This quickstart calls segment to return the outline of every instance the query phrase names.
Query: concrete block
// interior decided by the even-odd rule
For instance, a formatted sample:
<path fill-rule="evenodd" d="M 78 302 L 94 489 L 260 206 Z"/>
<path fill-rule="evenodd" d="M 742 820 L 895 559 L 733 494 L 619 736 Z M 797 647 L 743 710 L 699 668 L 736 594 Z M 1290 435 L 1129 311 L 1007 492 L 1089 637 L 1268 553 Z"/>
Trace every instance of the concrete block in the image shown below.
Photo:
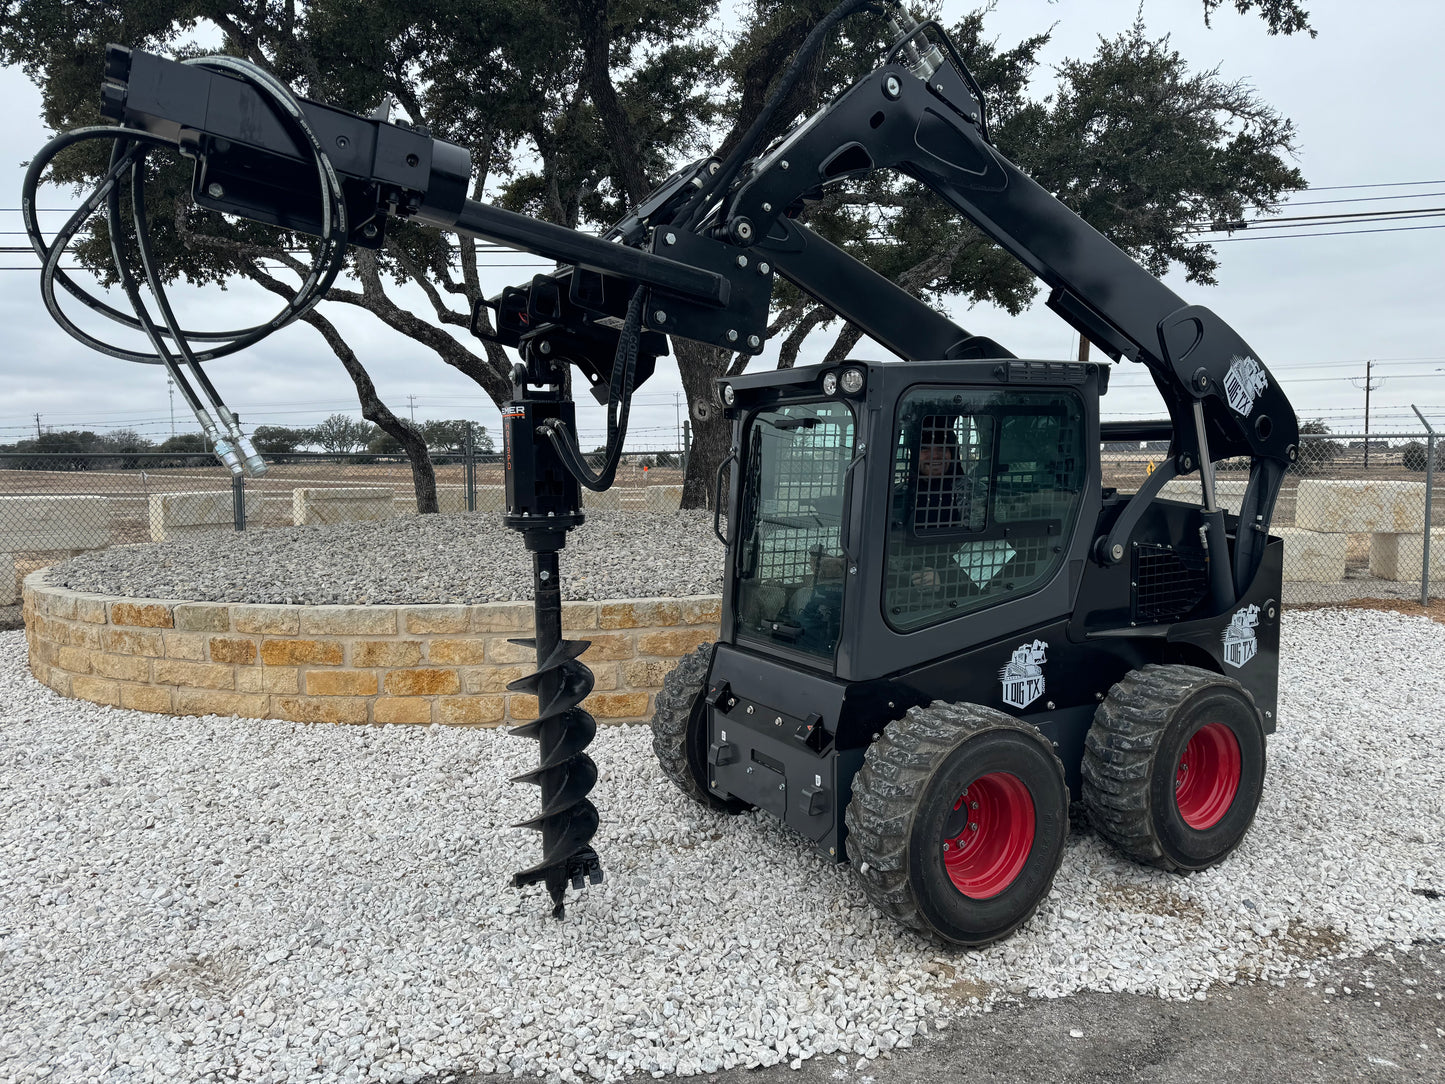
<path fill-rule="evenodd" d="M 149 498 L 149 523 L 151 540 L 157 542 L 190 538 L 234 529 L 234 499 L 231 491 L 152 493 Z M 245 515 L 248 524 L 260 525 L 262 514 L 262 493 L 255 488 L 245 492 Z"/>
<path fill-rule="evenodd" d="M 1198 506 L 1202 505 L 1202 489 L 1199 479 L 1197 475 L 1185 478 L 1177 478 L 1165 484 L 1160 493 L 1161 498 L 1192 504 Z M 1216 499 L 1220 507 L 1230 513 L 1237 515 L 1247 486 L 1247 481 L 1220 481 L 1216 480 Z"/>
<path fill-rule="evenodd" d="M 1424 524 L 1425 482 L 1320 480 L 1306 479 L 1298 484 L 1295 526 L 1308 530 L 1335 533 L 1387 533 L 1406 534 L 1423 531 Z"/>
<path fill-rule="evenodd" d="M 112 538 L 109 499 L 101 496 L 0 496 L 0 554 L 33 551 L 97 549 L 108 546 Z"/>
<path fill-rule="evenodd" d="M 683 486 L 650 486 L 645 491 L 645 505 L 648 511 L 655 512 L 675 512 L 680 508 Z"/>
<path fill-rule="evenodd" d="M 19 596 L 16 566 L 13 555 L 8 553 L 0 553 L 0 605 L 13 605 L 19 601 Z"/>
<path fill-rule="evenodd" d="M 1373 576 L 1394 581 L 1419 581 L 1421 577 L 1424 543 L 1423 530 L 1418 534 L 1372 533 L 1370 550 L 1370 571 Z M 1430 537 L 1430 579 L 1445 582 L 1445 528 L 1433 528 Z"/>
<path fill-rule="evenodd" d="M 583 488 L 582 493 L 584 511 L 620 511 L 622 506 L 618 488 L 614 487 L 601 492 L 596 492 Z"/>
<path fill-rule="evenodd" d="M 1284 540 L 1283 579 L 1287 581 L 1306 582 L 1340 582 L 1344 576 L 1348 539 L 1344 533 L 1324 533 L 1292 527 L 1272 527 L 1271 532 Z"/>
<path fill-rule="evenodd" d="M 387 488 L 299 488 L 293 490 L 293 521 L 296 526 L 306 525 L 380 521 L 393 518 L 396 513 L 394 490 Z"/>

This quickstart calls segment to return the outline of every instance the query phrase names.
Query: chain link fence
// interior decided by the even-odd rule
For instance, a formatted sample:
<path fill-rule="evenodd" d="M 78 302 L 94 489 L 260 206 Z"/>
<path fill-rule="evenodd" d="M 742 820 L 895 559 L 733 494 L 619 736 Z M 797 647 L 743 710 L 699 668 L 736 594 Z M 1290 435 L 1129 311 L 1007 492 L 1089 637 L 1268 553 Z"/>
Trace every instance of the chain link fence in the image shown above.
<path fill-rule="evenodd" d="M 16 603 L 19 581 L 30 571 L 76 553 L 116 545 L 192 538 L 228 531 L 389 519 L 418 513 L 411 465 L 405 458 L 372 454 L 294 453 L 268 456 L 268 471 L 259 478 L 236 479 L 209 453 L 0 453 L 0 607 Z M 592 510 L 669 511 L 679 508 L 683 481 L 682 452 L 653 451 L 624 456 L 612 489 L 600 494 L 584 492 L 584 505 Z M 439 512 L 502 511 L 505 505 L 503 467 L 500 454 L 435 454 L 433 458 Z"/>
<path fill-rule="evenodd" d="M 237 484 L 210 454 L 140 453 L 0 453 L 0 606 L 15 604 L 20 579 L 29 571 L 82 551 L 114 545 L 187 538 L 223 531 L 384 519 L 417 513 L 411 466 L 404 458 L 370 454 L 294 453 L 270 457 L 267 475 Z M 1356 598 L 1445 598 L 1445 441 L 1424 433 L 1369 437 L 1335 434 L 1302 437 L 1299 463 L 1287 474 L 1271 530 L 1285 539 L 1285 604 L 1334 603 Z M 603 494 L 583 493 L 589 509 L 666 512 L 680 507 L 684 454 L 665 450 L 624 456 L 614 487 Z M 466 453 L 434 457 L 439 510 L 443 514 L 504 509 L 503 468 L 500 456 Z M 1105 446 L 1103 485 L 1132 493 L 1167 455 L 1167 444 Z M 1248 481 L 1247 462 L 1217 464 L 1218 501 L 1235 512 Z M 1192 503 L 1201 499 L 1196 475 L 1170 481 L 1163 495 Z"/>

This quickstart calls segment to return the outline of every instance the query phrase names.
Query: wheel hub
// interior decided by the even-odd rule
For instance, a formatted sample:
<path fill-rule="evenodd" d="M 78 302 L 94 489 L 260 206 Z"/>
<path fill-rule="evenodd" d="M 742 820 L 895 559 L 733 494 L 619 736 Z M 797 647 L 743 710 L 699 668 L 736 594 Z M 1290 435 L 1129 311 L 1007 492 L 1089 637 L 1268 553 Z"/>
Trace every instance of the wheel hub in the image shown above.
<path fill-rule="evenodd" d="M 1227 813 L 1238 791 L 1241 777 L 1241 754 L 1238 740 L 1228 727 L 1220 723 L 1209 723 L 1192 735 L 1180 756 L 1175 773 L 1175 800 L 1181 817 L 1190 828 L 1203 831 L 1217 824 Z"/>
<path fill-rule="evenodd" d="M 1023 782 L 1011 773 L 993 772 L 973 781 L 955 800 L 952 812 L 945 822 L 942 845 L 945 867 L 952 883 L 963 895 L 976 899 L 987 899 L 1002 893 L 1019 875 L 1033 846 L 1035 831 L 1035 810 L 1032 796 Z"/>

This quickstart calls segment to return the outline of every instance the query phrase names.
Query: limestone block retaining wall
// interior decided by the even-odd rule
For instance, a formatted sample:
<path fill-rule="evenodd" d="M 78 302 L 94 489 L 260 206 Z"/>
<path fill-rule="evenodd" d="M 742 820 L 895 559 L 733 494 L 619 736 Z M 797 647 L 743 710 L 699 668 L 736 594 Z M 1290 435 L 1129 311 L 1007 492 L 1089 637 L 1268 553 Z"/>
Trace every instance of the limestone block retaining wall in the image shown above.
<path fill-rule="evenodd" d="M 1298 484 L 1295 525 L 1311 531 L 1339 533 L 1355 532 L 1420 533 L 1424 527 L 1425 482 L 1324 480 L 1306 479 Z"/>
<path fill-rule="evenodd" d="M 0 496 L 0 553 L 39 551 L 75 551 L 107 547 L 111 541 L 111 518 L 108 498 L 100 496 Z"/>
<path fill-rule="evenodd" d="M 1373 533 L 1371 538 L 1370 555 L 1370 575 L 1393 581 L 1420 581 L 1424 551 L 1423 531 L 1418 534 Z M 1429 574 L 1432 582 L 1445 579 L 1445 528 L 1432 528 L 1431 534 Z"/>
<path fill-rule="evenodd" d="M 1270 533 L 1281 537 L 1284 543 L 1283 566 L 1283 580 L 1330 583 L 1343 581 L 1348 545 L 1348 536 L 1340 533 L 1325 533 L 1297 528 L 1273 526 Z"/>
<path fill-rule="evenodd" d="M 235 530 L 234 493 L 212 491 L 153 494 L 148 498 L 150 539 L 157 542 L 196 537 L 228 529 Z M 245 512 L 248 523 L 259 523 L 262 515 L 262 491 L 253 488 L 245 491 Z"/>
<path fill-rule="evenodd" d="M 391 519 L 396 513 L 394 491 L 389 488 L 297 488 L 292 491 L 292 512 L 294 525 L 332 524 L 347 522 L 370 522 Z"/>
<path fill-rule="evenodd" d="M 24 580 L 23 608 L 32 674 L 58 693 L 102 704 L 179 715 L 219 714 L 309 722 L 495 725 L 535 718 L 536 698 L 507 692 L 504 686 L 535 668 L 533 652 L 507 641 L 533 635 L 531 603 L 395 606 L 278 606 L 124 598 L 79 593 L 49 583 L 45 569 Z M 565 602 L 564 627 L 569 637 L 593 642 L 582 658 L 596 673 L 596 690 L 583 704 L 602 722 L 642 721 L 651 716 L 654 696 L 679 657 L 718 637 L 720 597 Z"/>

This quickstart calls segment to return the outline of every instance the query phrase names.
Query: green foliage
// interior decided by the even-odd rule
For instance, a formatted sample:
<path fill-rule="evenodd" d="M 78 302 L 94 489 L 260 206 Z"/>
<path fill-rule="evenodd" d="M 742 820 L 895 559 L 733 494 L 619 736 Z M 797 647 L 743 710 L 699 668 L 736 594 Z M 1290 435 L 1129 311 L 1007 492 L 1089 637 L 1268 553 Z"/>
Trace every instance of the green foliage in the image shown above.
<path fill-rule="evenodd" d="M 1328 471 L 1337 460 L 1346 455 L 1346 450 L 1343 444 L 1336 440 L 1320 439 L 1331 434 L 1332 430 L 1321 418 L 1302 422 L 1298 428 L 1302 438 L 1299 447 L 1299 455 L 1294 468 L 1299 474 L 1322 473 Z"/>
<path fill-rule="evenodd" d="M 294 453 L 303 445 L 311 442 L 311 432 L 303 428 L 295 428 L 279 426 L 258 426 L 251 435 L 252 442 L 260 453 L 271 455 Z"/>
<path fill-rule="evenodd" d="M 370 424 L 344 414 L 333 413 L 309 431 L 309 442 L 318 445 L 328 453 L 342 455 L 350 453 L 366 445 L 371 435 Z"/>
<path fill-rule="evenodd" d="M 494 442 L 486 428 L 473 421 L 462 419 L 426 421 L 419 427 L 430 451 L 459 456 L 464 454 L 469 433 L 474 454 L 490 454 L 494 452 Z"/>
<path fill-rule="evenodd" d="M 1402 460 L 1404 467 L 1408 470 L 1416 472 L 1425 472 L 1429 466 L 1429 451 L 1426 444 L 1418 441 L 1411 441 L 1402 447 Z M 1445 445 L 1436 444 L 1435 467 L 1437 471 L 1445 470 Z"/>

